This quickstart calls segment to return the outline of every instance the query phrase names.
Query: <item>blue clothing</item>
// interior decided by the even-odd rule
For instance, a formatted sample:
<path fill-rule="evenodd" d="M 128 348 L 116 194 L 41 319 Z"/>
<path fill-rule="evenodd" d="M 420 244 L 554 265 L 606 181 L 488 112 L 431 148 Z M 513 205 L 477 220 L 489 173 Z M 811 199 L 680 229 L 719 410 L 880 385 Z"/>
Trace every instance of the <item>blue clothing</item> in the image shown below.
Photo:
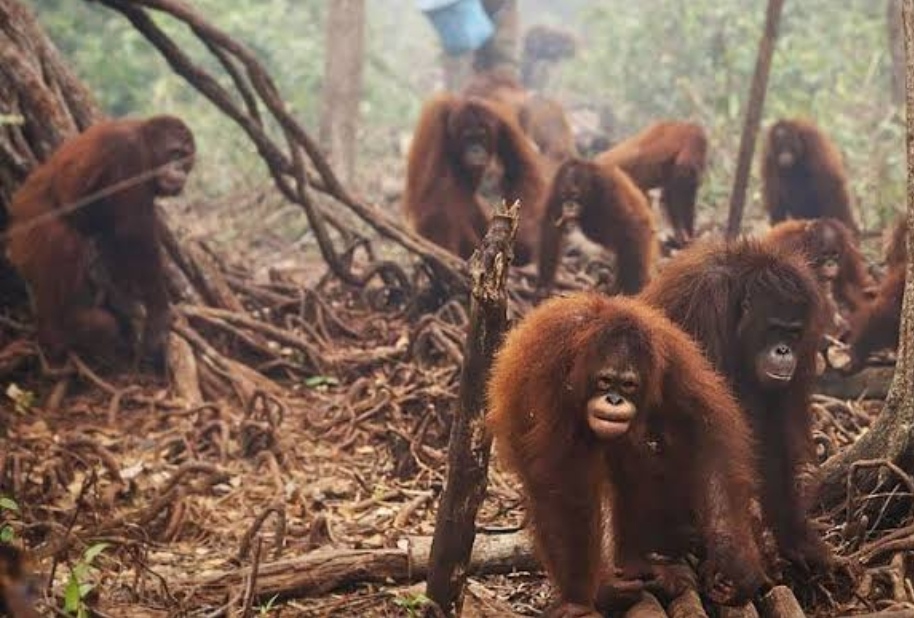
<path fill-rule="evenodd" d="M 480 0 L 415 0 L 416 6 L 425 13 L 437 31 L 445 52 L 450 55 L 458 55 L 478 49 L 490 39 L 495 32 L 495 27 Z"/>

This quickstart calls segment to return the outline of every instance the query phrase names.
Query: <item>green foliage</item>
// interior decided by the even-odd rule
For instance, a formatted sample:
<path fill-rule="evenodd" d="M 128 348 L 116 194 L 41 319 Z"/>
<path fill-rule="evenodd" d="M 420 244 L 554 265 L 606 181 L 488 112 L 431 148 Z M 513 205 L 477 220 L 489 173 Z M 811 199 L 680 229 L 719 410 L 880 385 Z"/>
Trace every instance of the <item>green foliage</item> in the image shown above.
<path fill-rule="evenodd" d="M 245 135 L 171 69 L 149 42 L 119 13 L 94 3 L 70 0 L 33 0 L 39 20 L 97 97 L 104 110 L 113 116 L 171 112 L 186 118 L 197 136 L 198 147 L 207 164 L 190 177 L 190 193 L 212 197 L 263 183 L 265 168 Z M 217 27 L 251 49 L 271 74 L 294 116 L 316 134 L 324 63 L 326 0 L 196 0 L 192 7 Z M 410 77 L 414 58 L 427 58 L 427 64 L 437 64 L 437 47 L 433 32 L 411 0 L 367 1 L 368 14 L 365 83 L 362 111 L 363 126 L 409 128 L 419 109 L 424 92 Z M 231 82 L 213 55 L 199 44 L 194 34 L 166 16 L 153 12 L 160 27 L 171 36 L 192 60 L 218 77 L 227 88 Z M 360 143 L 366 159 L 393 152 L 393 141 L 380 145 L 373 139 Z M 401 36 L 404 25 L 417 32 L 417 36 Z"/>
<path fill-rule="evenodd" d="M 423 607 L 430 603 L 430 599 L 424 594 L 421 593 L 411 594 L 411 595 L 396 597 L 393 603 L 406 611 L 406 615 L 411 618 L 421 616 Z"/>
<path fill-rule="evenodd" d="M 692 118 L 707 126 L 712 142 L 711 166 L 699 200 L 722 216 L 730 190 L 747 96 L 764 19 L 765 3 L 745 0 L 577 0 L 559 3 L 542 0 L 520 2 L 525 27 L 541 21 L 576 29 L 580 35 L 579 56 L 559 68 L 549 89 L 561 100 L 610 106 L 617 121 L 615 136 L 620 138 L 661 117 Z M 904 130 L 899 109 L 891 102 L 890 65 L 883 0 L 804 0 L 786 2 L 769 83 L 763 127 L 779 116 L 805 116 L 814 119 L 843 149 L 865 227 L 881 226 L 904 201 Z M 120 14 L 91 2 L 68 0 L 30 0 L 51 36 L 112 116 L 171 111 L 187 119 L 197 135 L 202 164 L 191 178 L 190 194 L 211 199 L 233 191 L 254 189 L 265 184 L 264 166 L 243 133 L 170 69 L 160 55 Z M 361 176 L 391 174 L 387 161 L 401 157 L 399 138 L 412 128 L 423 100 L 439 84 L 440 52 L 433 29 L 411 0 L 366 1 L 368 16 L 359 164 Z M 324 60 L 326 0 L 196 0 L 192 6 L 211 22 L 252 49 L 276 81 L 291 110 L 313 134 L 317 130 Z M 213 56 L 198 43 L 195 36 L 166 16 L 155 14 L 158 23 L 198 65 L 211 70 L 228 86 L 229 81 Z M 758 181 L 754 173 L 749 198 L 758 202 Z M 761 213 L 750 201 L 749 215 Z"/>
<path fill-rule="evenodd" d="M 40 21 L 64 55 L 74 64 L 81 79 L 85 80 L 105 111 L 112 116 L 176 113 L 186 119 L 196 134 L 199 150 L 208 163 L 190 177 L 192 193 L 212 197 L 262 180 L 262 165 L 242 131 L 229 121 L 204 97 L 172 71 L 160 54 L 121 14 L 94 3 L 65 0 L 34 0 Z M 194 8 L 252 50 L 276 79 L 281 92 L 290 97 L 289 106 L 307 125 L 316 122 L 319 98 L 311 95 L 319 92 L 322 72 L 324 2 L 320 0 L 232 0 L 230 9 L 225 0 L 196 0 Z M 229 87 L 230 80 L 211 53 L 202 46 L 194 34 L 169 17 L 153 12 L 157 23 L 195 63 L 219 77 L 223 86 Z M 257 180 L 251 180 L 249 172 L 257 172 Z"/>
<path fill-rule="evenodd" d="M 89 618 L 90 613 L 86 603 L 86 598 L 96 585 L 88 580 L 95 576 L 96 569 L 93 565 L 94 560 L 106 549 L 111 545 L 108 543 L 97 543 L 85 549 L 82 558 L 72 567 L 64 593 L 64 604 L 63 611 L 69 615 L 74 615 L 78 618 Z"/>
<path fill-rule="evenodd" d="M 316 388 L 324 386 L 334 386 L 339 384 L 338 379 L 331 376 L 327 376 L 315 375 L 317 376 L 312 376 L 306 379 L 304 383 L 307 388 Z"/>
<path fill-rule="evenodd" d="M 15 532 L 13 528 L 8 522 L 11 514 L 18 515 L 20 511 L 18 503 L 10 498 L 0 495 L 0 543 L 9 544 L 15 537 Z"/>
<path fill-rule="evenodd" d="M 121 14 L 96 4 L 69 0 L 34 0 L 40 20 L 62 52 L 80 69 L 80 77 L 87 81 L 106 110 L 114 116 L 201 103 L 197 94 L 179 77 L 173 74 L 165 61 L 146 40 Z M 322 63 L 312 61 L 322 57 L 322 1 L 315 0 L 233 0 L 229 11 L 224 0 L 196 0 L 194 8 L 251 49 L 277 76 L 283 92 L 311 91 L 320 85 Z M 197 44 L 196 36 L 167 17 L 153 12 L 157 24 L 206 70 L 217 70 L 218 61 Z M 276 34 L 284 31 L 298 33 L 277 45 Z M 305 105 L 309 113 L 316 111 Z"/>
<path fill-rule="evenodd" d="M 257 607 L 258 615 L 263 616 L 267 616 L 273 610 L 275 603 L 278 599 L 278 595 L 274 595 L 265 603 Z"/>
<path fill-rule="evenodd" d="M 712 142 L 712 166 L 701 200 L 717 204 L 728 198 L 748 92 L 764 21 L 765 3 L 740 0 L 693 0 L 689 2 L 605 0 L 584 11 L 581 26 L 587 46 L 562 74 L 562 88 L 570 93 L 585 92 L 591 101 L 609 103 L 619 124 L 615 135 L 620 138 L 659 118 L 693 118 L 708 127 Z M 867 226 L 880 225 L 894 207 L 902 204 L 904 167 L 903 128 L 891 99 L 890 70 L 884 3 L 871 0 L 804 0 L 800 2 L 786 2 L 769 81 L 763 128 L 780 116 L 802 116 L 814 119 L 842 148 Z"/>

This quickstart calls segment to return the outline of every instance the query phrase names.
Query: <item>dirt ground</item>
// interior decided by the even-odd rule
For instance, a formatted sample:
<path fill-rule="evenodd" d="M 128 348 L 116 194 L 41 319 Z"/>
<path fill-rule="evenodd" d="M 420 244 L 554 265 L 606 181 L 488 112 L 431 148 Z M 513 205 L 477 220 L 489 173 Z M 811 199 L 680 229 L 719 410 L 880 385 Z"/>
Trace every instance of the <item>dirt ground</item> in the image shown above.
<path fill-rule="evenodd" d="M 295 590 L 247 602 L 248 572 L 317 552 L 395 548 L 409 537 L 429 537 L 434 531 L 434 508 L 444 480 L 448 431 L 457 393 L 465 313 L 450 304 L 436 314 L 417 318 L 396 309 L 377 309 L 367 295 L 324 276 L 325 268 L 304 238 L 299 256 L 287 250 L 281 264 L 286 276 L 316 291 L 283 314 L 297 316 L 300 331 L 321 339 L 325 370 L 303 380 L 275 365 L 264 369 L 287 389 L 281 396 L 228 397 L 192 408 L 170 396 L 165 378 L 120 371 L 58 379 L 43 373 L 34 355 L 6 376 L 4 385 L 15 385 L 0 410 L 0 494 L 14 498 L 19 510 L 0 510 L 0 525 L 9 525 L 16 542 L 33 552 L 34 587 L 44 615 L 60 615 L 69 582 L 94 585 L 79 597 L 99 616 L 417 616 L 421 588 L 408 581 L 378 581 L 378 573 L 363 573 L 363 581 L 328 590 Z M 911 558 L 905 546 L 895 551 L 872 543 L 912 524 L 910 496 L 880 496 L 885 506 L 878 521 L 856 521 L 856 510 L 820 518 L 830 542 L 854 567 L 851 578 L 835 582 L 791 582 L 811 617 L 892 606 L 914 608 L 914 594 L 907 576 Z M 536 615 L 550 602 L 550 586 L 540 571 L 519 570 L 508 574 L 472 577 L 475 604 L 508 607 L 520 615 Z M 817 397 L 816 406 L 822 456 L 853 441 L 878 413 L 881 402 Z M 523 505 L 514 479 L 500 470 L 496 458 L 477 525 L 481 533 L 514 533 L 523 526 Z M 231 263 L 242 264 L 260 289 L 277 291 L 265 273 L 277 267 L 276 239 L 252 241 L 243 230 L 234 236 Z M 203 209 L 195 218 L 178 211 L 179 222 L 204 237 L 225 223 L 225 212 Z M 13 313 L 0 323 L 6 341 L 28 339 L 27 315 Z M 244 345 L 217 333 L 214 344 L 243 356 Z M 59 396 L 62 382 L 69 384 L 57 410 L 47 409 L 48 398 Z M 87 566 L 86 552 L 99 552 L 99 543 L 106 544 Z"/>

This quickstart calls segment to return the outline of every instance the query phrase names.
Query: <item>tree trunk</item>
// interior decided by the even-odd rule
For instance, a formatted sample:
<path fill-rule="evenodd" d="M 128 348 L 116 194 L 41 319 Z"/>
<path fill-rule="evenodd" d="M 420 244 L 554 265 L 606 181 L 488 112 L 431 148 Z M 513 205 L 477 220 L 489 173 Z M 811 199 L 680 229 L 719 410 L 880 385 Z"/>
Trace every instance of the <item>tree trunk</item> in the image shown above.
<path fill-rule="evenodd" d="M 355 172 L 357 134 L 362 85 L 365 30 L 365 0 L 335 0 L 329 4 L 326 28 L 325 61 L 320 138 L 329 153 L 331 161 L 338 170 L 343 181 L 348 184 L 353 183 Z"/>
<path fill-rule="evenodd" d="M 473 68 L 478 72 L 496 70 L 519 79 L 519 58 L 518 49 L 520 25 L 520 18 L 517 0 L 483 0 L 483 5 L 487 13 L 491 18 L 495 27 L 495 31 L 492 37 L 487 41 L 474 53 Z"/>
<path fill-rule="evenodd" d="M 902 0 L 888 0 L 886 8 L 886 21 L 889 50 L 891 62 L 891 72 L 893 100 L 899 105 L 905 104 L 905 59 L 904 32 L 902 24 Z"/>
<path fill-rule="evenodd" d="M 739 234 L 742 221 L 749 176 L 755 143 L 761 120 L 771 62 L 777 37 L 777 33 L 784 0 L 769 0 L 767 8 L 764 31 L 761 39 L 751 86 L 741 138 L 733 189 L 731 195 L 727 231 L 727 237 L 732 238 Z"/>
<path fill-rule="evenodd" d="M 840 503 L 846 493 L 847 475 L 851 462 L 864 459 L 888 460 L 907 470 L 914 457 L 910 432 L 914 426 L 914 289 L 914 251 L 909 251 L 902 311 L 898 351 L 895 372 L 883 410 L 873 426 L 851 447 L 834 456 L 823 464 L 819 496 L 824 507 L 832 507 Z M 914 246 L 914 227 L 911 223 L 914 210 L 914 0 L 902 0 L 906 73 L 907 149 L 907 190 L 908 246 Z M 870 477 L 870 482 L 874 481 L 875 471 Z"/>
<path fill-rule="evenodd" d="M 47 158 L 64 139 L 82 130 L 100 117 L 100 111 L 87 90 L 62 61 L 57 50 L 37 22 L 32 12 L 15 0 L 0 0 L 0 223 L 0 229 L 5 228 L 7 207 L 12 193 L 37 163 Z"/>

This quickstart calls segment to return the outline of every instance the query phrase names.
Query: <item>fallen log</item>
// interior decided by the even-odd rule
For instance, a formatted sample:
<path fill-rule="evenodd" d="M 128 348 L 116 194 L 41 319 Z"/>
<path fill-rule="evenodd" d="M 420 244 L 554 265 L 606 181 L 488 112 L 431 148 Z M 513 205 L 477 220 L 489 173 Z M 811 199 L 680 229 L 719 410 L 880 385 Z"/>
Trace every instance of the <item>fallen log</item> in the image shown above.
<path fill-rule="evenodd" d="M 319 596 L 346 585 L 362 582 L 391 583 L 405 583 L 418 581 L 426 577 L 431 545 L 431 537 L 406 537 L 398 548 L 374 550 L 334 549 L 321 549 L 297 557 L 259 564 L 253 592 L 255 599 L 266 601 L 276 594 L 280 598 Z M 468 569 L 470 573 L 483 574 L 507 573 L 518 570 L 535 570 L 540 567 L 533 555 L 532 545 L 524 532 L 506 534 L 481 534 L 476 537 Z M 251 573 L 250 566 L 236 569 L 204 573 L 177 583 L 176 588 L 193 591 L 196 596 L 217 603 L 231 591 L 244 586 Z"/>

